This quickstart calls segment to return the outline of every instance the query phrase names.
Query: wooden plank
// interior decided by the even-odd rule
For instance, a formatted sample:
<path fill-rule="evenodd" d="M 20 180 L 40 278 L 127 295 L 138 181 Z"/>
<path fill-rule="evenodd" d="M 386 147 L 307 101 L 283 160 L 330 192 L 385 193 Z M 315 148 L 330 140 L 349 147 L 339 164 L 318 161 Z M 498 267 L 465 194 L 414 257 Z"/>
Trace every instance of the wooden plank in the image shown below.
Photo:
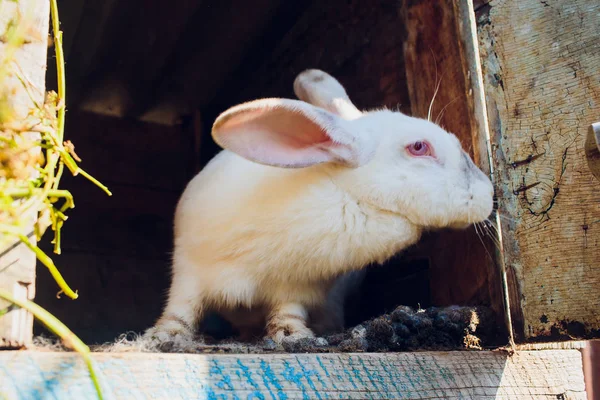
<path fill-rule="evenodd" d="M 35 296 L 36 260 L 35 254 L 19 241 L 14 241 L 0 251 L 0 287 L 11 292 L 17 299 L 24 299 L 33 300 Z M 0 316 L 0 348 L 9 347 L 19 347 L 30 344 L 32 338 L 33 320 L 33 316 L 25 310 L 21 309 L 14 309 L 3 316 Z M 0 299 L 0 314 L 5 309 L 11 305 Z M 35 242 L 33 236 L 30 241 Z"/>
<path fill-rule="evenodd" d="M 193 355 L 124 353 L 97 353 L 93 355 L 101 375 L 101 380 L 107 399 L 141 398 L 164 399 L 329 399 L 333 398 L 354 399 L 441 399 L 464 398 L 491 399 L 586 399 L 580 351 L 574 350 L 553 351 L 519 352 L 511 356 L 501 352 L 444 352 L 360 354 Z M 7 398 L 31 399 L 48 398 L 94 398 L 94 392 L 82 360 L 74 353 L 63 353 L 22 351 L 0 353 L 0 388 Z"/>
<path fill-rule="evenodd" d="M 436 0 L 404 1 L 403 12 L 407 34 L 404 46 L 407 80 L 412 115 L 437 121 L 446 129 L 455 134 L 483 171 L 490 172 L 488 147 L 485 132 L 485 113 L 477 65 L 474 16 L 468 1 Z M 493 240 L 473 227 L 464 231 L 440 231 L 428 237 L 419 246 L 431 259 L 430 267 L 432 302 L 437 305 L 468 304 L 491 304 L 501 321 L 504 314 L 499 269 L 495 262 Z"/>
<path fill-rule="evenodd" d="M 502 223 L 504 249 L 503 260 L 507 268 L 512 315 L 518 340 L 553 340 L 600 335 L 600 290 L 600 185 L 587 166 L 584 146 L 589 125 L 597 121 L 600 114 L 600 33 L 600 4 L 595 0 L 560 1 L 509 0 L 491 2 L 481 9 L 478 18 L 478 32 L 496 176 L 500 214 L 506 216 Z"/>
<path fill-rule="evenodd" d="M 45 92 L 45 80 L 47 45 L 49 26 L 49 1 L 24 0 L 17 2 L 0 2 L 0 32 L 6 32 L 8 24 L 18 17 L 24 18 L 18 22 L 29 24 L 26 42 L 16 50 L 13 62 L 9 66 L 17 65 L 18 69 L 12 71 L 2 82 L 3 94 L 10 93 L 9 98 L 17 119 L 25 119 L 36 104 L 43 104 Z M 18 245 L 14 242 L 2 240 L 0 247 L 0 287 L 8 291 L 18 299 L 33 299 L 35 294 L 35 273 L 36 259 L 34 254 L 23 245 Z M 0 347 L 10 346 L 18 347 L 31 342 L 33 320 L 31 315 L 23 310 L 14 310 L 0 318 Z M 36 215 L 25 216 L 22 218 L 32 223 L 25 228 L 24 234 L 30 235 Z M 4 57 L 6 44 L 0 39 L 0 56 Z M 0 310 L 4 310 L 10 304 L 0 299 Z M 28 91 L 22 84 L 19 77 L 31 85 Z M 27 135 L 33 135 L 34 140 L 40 136 L 32 133 L 23 133 Z M 30 239 L 35 243 L 35 238 Z"/>

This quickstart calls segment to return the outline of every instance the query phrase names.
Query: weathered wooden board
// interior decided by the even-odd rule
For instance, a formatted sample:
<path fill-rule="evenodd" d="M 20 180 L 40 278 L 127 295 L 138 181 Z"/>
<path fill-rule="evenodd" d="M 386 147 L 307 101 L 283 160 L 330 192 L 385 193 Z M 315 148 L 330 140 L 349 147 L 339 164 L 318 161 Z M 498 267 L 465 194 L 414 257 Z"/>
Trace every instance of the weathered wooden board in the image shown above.
<path fill-rule="evenodd" d="M 23 86 L 16 74 L 11 73 L 2 83 L 3 89 L 12 89 L 11 101 L 17 118 L 25 118 L 36 103 L 43 104 L 45 92 L 45 78 L 49 23 L 49 1 L 24 0 L 17 2 L 0 2 L 0 31 L 3 35 L 7 30 L 7 25 L 19 17 L 23 18 L 20 22 L 29 24 L 26 41 L 15 53 L 13 62 L 9 66 L 18 65 L 16 69 L 23 80 L 31 84 L 29 91 Z M 14 241 L 0 247 L 0 287 L 8 291 L 18 299 L 33 299 L 35 294 L 35 273 L 36 259 L 34 254 L 25 246 Z M 23 309 L 9 313 L 0 319 L 0 347 L 9 346 L 21 346 L 31 341 L 33 317 Z M 36 215 L 30 215 L 32 223 L 23 233 L 30 236 L 32 241 L 36 240 L 31 234 Z M 4 57 L 6 44 L 0 38 L 0 57 Z M 10 305 L 0 299 L 0 311 Z M 25 134 L 38 135 L 32 133 Z"/>
<path fill-rule="evenodd" d="M 35 296 L 35 273 L 36 259 L 35 254 L 19 241 L 15 240 L 6 248 L 2 248 L 0 254 L 0 287 L 11 292 L 17 299 L 25 299 L 32 300 Z M 23 309 L 16 309 L 0 317 L 0 348 L 7 347 L 19 347 L 29 344 L 32 338 L 33 317 L 30 313 Z M 0 314 L 11 305 L 3 300 L 0 300 Z M 35 240 L 32 236 L 30 240 Z"/>
<path fill-rule="evenodd" d="M 512 356 L 499 352 L 398 353 L 393 354 L 251 355 L 192 355 L 117 353 L 98 353 L 94 355 L 108 399 L 333 399 L 450 399 L 454 398 L 479 399 L 586 399 L 580 351 L 575 350 L 519 352 Z M 75 353 L 27 352 L 0 352 L 0 388 L 8 398 L 21 399 L 71 398 L 94 399 L 94 392 L 83 363 Z"/>
<path fill-rule="evenodd" d="M 596 0 L 559 1 L 508 0 L 489 2 L 478 10 L 478 32 L 494 158 L 500 211 L 507 219 L 503 220 L 504 261 L 508 271 L 512 314 L 517 338 L 543 340 L 600 334 L 600 184 L 588 168 L 584 149 L 588 126 L 597 121 L 600 113 L 600 3 Z"/>

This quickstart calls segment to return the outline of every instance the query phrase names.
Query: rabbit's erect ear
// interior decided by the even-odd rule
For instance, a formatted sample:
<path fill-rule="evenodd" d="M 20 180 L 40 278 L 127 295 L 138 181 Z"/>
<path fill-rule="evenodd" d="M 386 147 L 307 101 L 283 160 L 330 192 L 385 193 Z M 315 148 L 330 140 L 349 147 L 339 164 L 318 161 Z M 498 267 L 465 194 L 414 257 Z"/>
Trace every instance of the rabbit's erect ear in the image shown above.
<path fill-rule="evenodd" d="M 342 119 L 328 112 L 301 101 L 284 99 L 263 99 L 242 104 L 231 108 L 220 115 L 216 120 L 212 129 L 213 140 L 220 146 L 254 162 L 279 167 L 298 168 L 326 162 L 340 163 L 353 167 L 360 166 L 370 159 L 374 150 L 370 142 L 374 139 L 366 132 L 357 132 L 350 122 Z"/>
<path fill-rule="evenodd" d="M 335 78 L 323 71 L 316 69 L 310 69 L 304 71 L 298 75 L 294 82 L 294 92 L 299 99 L 311 104 L 325 109 L 345 119 L 351 120 L 361 116 L 362 112 L 356 108 L 349 98 L 343 86 Z"/>

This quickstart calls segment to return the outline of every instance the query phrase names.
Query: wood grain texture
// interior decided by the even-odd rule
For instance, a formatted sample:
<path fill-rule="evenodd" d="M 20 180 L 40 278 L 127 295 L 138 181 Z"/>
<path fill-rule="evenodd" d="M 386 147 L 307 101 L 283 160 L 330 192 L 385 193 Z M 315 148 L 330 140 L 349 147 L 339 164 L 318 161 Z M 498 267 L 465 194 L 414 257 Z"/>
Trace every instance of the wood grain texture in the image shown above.
<path fill-rule="evenodd" d="M 35 105 L 44 103 L 47 44 L 47 38 L 49 27 L 49 0 L 23 0 L 18 2 L 0 2 L 0 32 L 5 33 L 11 20 L 21 17 L 20 22 L 29 24 L 26 43 L 16 50 L 13 61 L 9 66 L 19 66 L 0 83 L 10 94 L 10 101 L 13 106 L 16 118 L 25 118 Z M 35 293 L 35 273 L 36 259 L 34 253 L 17 241 L 0 246 L 0 287 L 12 293 L 15 298 L 33 300 Z M 0 318 L 0 347 L 10 346 L 18 347 L 31 342 L 33 317 L 24 310 L 14 310 Z M 32 221 L 23 233 L 28 236 L 33 230 L 35 215 L 23 216 L 24 221 Z M 29 92 L 20 81 L 15 71 L 17 71 L 21 79 L 31 84 Z M 4 57 L 5 43 L 0 39 L 0 57 Z M 22 133 L 33 137 L 33 141 L 40 137 L 38 133 Z M 7 302 L 0 300 L 0 311 L 8 306 Z"/>
<path fill-rule="evenodd" d="M 19 241 L 14 241 L 11 245 L 5 248 L 0 248 L 0 288 L 10 291 L 12 295 L 19 299 L 33 300 L 35 296 L 36 260 L 35 254 Z M 33 317 L 30 313 L 23 309 L 11 309 L 13 310 L 0 317 L 0 348 L 9 347 L 20 347 L 29 344 L 32 339 Z M 11 305 L 7 302 L 0 299 L 0 310 L 3 310 Z"/>
<path fill-rule="evenodd" d="M 517 338 L 521 340 L 541 340 L 600 335 L 600 330 L 600 202 L 600 184 L 588 168 L 584 149 L 588 125 L 597 121 L 600 114 L 600 5 L 596 0 L 561 1 L 506 0 L 489 2 L 479 13 L 478 32 L 496 174 L 500 212 L 508 218 L 503 220 L 504 260 L 508 270 L 511 306 Z"/>
<path fill-rule="evenodd" d="M 433 352 L 388 354 L 256 355 L 190 355 L 123 353 L 95 353 L 94 358 L 101 373 L 101 380 L 108 399 L 301 399 L 452 399 L 456 398 L 501 399 L 586 399 L 581 354 L 576 350 L 517 352 L 512 357 L 500 352 Z M 93 388 L 82 361 L 75 353 L 25 352 L 0 352 L 0 390 L 11 399 L 94 398 Z"/>

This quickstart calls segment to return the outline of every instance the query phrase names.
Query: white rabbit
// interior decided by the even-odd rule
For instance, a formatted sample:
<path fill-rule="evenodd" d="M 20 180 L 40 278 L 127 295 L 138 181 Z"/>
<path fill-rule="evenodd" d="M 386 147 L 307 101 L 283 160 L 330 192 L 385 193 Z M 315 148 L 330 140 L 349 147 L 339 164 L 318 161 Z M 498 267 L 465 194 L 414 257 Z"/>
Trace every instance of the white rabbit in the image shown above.
<path fill-rule="evenodd" d="M 340 83 L 323 71 L 309 70 L 299 75 L 294 84 L 296 95 L 304 101 L 285 99 L 262 99 L 232 107 L 217 118 L 212 129 L 213 139 L 224 148 L 188 185 L 178 204 L 175 217 L 173 273 L 168 302 L 161 317 L 144 335 L 158 341 L 192 336 L 200 319 L 211 309 L 220 312 L 235 325 L 245 311 L 252 311 L 253 317 L 239 325 L 260 325 L 276 341 L 314 336 L 308 316 L 336 313 L 352 280 L 352 271 L 360 271 L 373 262 L 381 263 L 417 241 L 424 230 L 449 227 L 463 228 L 486 219 L 493 209 L 493 186 L 488 177 L 476 167 L 455 136 L 431 122 L 388 110 L 361 112 L 351 103 Z"/>

